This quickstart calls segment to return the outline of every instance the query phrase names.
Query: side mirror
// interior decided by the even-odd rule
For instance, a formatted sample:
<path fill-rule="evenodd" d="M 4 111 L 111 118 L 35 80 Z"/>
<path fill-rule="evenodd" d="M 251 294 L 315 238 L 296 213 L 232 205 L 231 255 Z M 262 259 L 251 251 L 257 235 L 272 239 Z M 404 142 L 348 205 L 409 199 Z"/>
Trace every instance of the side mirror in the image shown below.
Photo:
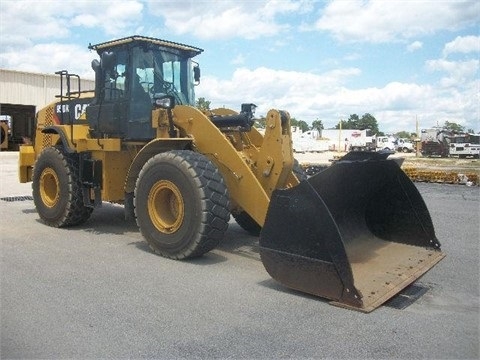
<path fill-rule="evenodd" d="M 154 97 L 154 107 L 170 110 L 174 108 L 175 106 L 175 99 L 172 95 L 155 94 Z"/>
<path fill-rule="evenodd" d="M 200 83 L 200 74 L 201 76 L 200 68 L 197 63 L 193 68 L 194 75 L 194 79 L 195 85 L 201 84 Z"/>
<path fill-rule="evenodd" d="M 97 59 L 95 59 L 91 61 L 91 66 L 95 73 L 95 97 L 93 101 L 92 100 L 92 104 L 96 104 L 103 99 L 104 93 L 105 92 L 101 91 L 103 81 L 102 78 L 103 77 L 102 73 L 102 69 L 100 61 Z"/>
<path fill-rule="evenodd" d="M 96 73 L 100 70 L 101 66 L 99 60 L 96 59 L 92 60 L 91 65 L 91 66 L 95 73 Z"/>
<path fill-rule="evenodd" d="M 110 69 L 115 65 L 116 61 L 116 53 L 110 52 L 105 52 L 101 54 L 101 66 L 102 70 L 106 70 Z"/>

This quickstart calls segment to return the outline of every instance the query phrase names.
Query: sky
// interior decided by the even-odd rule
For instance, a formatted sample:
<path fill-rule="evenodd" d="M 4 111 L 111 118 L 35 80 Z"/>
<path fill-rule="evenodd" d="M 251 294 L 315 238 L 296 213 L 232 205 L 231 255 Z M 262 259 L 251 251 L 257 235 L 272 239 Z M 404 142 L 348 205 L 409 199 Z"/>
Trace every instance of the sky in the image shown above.
<path fill-rule="evenodd" d="M 263 116 L 272 108 L 286 110 L 296 119 L 308 122 L 321 120 L 326 128 L 331 128 L 352 114 L 362 115 L 368 112 L 377 119 L 380 131 L 391 134 L 401 131 L 415 132 L 417 122 L 420 129 L 452 122 L 480 132 L 480 1 L 474 0 L 254 0 L 81 0 L 0 0 L 0 68 L 13 70 L 49 73 L 64 69 L 88 79 L 95 78 L 90 63 L 98 54 L 87 49 L 88 45 L 132 35 L 141 35 L 174 41 L 202 48 L 204 52 L 194 59 L 200 64 L 202 74 L 201 83 L 196 89 L 196 96 L 211 101 L 211 108 L 226 107 L 239 111 L 241 103 L 256 103 L 258 116 Z"/>

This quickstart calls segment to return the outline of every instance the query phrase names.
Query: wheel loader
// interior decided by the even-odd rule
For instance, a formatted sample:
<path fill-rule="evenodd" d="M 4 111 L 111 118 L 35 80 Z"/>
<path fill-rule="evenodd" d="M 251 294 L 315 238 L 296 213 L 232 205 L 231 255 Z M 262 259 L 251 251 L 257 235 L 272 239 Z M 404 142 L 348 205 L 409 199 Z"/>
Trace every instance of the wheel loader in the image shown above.
<path fill-rule="evenodd" d="M 32 145 L 21 147 L 19 155 L 19 180 L 32 183 L 33 200 L 40 219 L 49 226 L 58 227 L 74 226 L 86 222 L 94 209 L 106 202 L 124 205 L 126 217 L 135 219 L 141 233 L 153 251 L 161 256 L 174 259 L 186 259 L 202 255 L 215 248 L 224 237 L 231 214 L 243 229 L 259 237 L 259 249 L 261 260 L 269 274 L 287 287 L 328 299 L 334 304 L 366 312 L 372 311 L 421 276 L 443 258 L 428 210 L 420 194 L 395 161 L 377 153 L 350 153 L 320 173 L 308 178 L 293 157 L 289 112 L 272 109 L 266 114 L 266 129 L 262 135 L 253 125 L 255 104 L 243 103 L 238 111 L 227 109 L 201 110 L 195 107 L 194 87 L 200 82 L 200 67 L 193 59 L 202 49 L 174 42 L 142 36 L 132 36 L 89 46 L 100 57 L 92 61 L 95 78 L 95 91 L 81 92 L 79 76 L 60 70 L 61 88 L 56 100 L 37 113 L 35 138 Z"/>

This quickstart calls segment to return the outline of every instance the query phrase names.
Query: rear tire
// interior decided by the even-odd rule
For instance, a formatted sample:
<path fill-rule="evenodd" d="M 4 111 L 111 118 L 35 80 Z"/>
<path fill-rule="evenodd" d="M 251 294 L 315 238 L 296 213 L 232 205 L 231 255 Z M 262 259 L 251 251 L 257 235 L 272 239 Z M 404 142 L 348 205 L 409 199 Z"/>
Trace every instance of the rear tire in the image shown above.
<path fill-rule="evenodd" d="M 87 221 L 93 209 L 83 206 L 82 188 L 79 175 L 78 154 L 64 154 L 58 148 L 50 147 L 43 150 L 34 165 L 32 182 L 33 196 L 34 202 L 38 213 L 40 217 L 47 225 L 55 227 L 63 227 L 77 225 Z"/>
<path fill-rule="evenodd" d="M 190 151 L 171 151 L 154 155 L 143 167 L 137 180 L 134 195 L 134 203 L 136 220 L 142 234 L 154 252 L 165 257 L 175 259 L 182 259 L 200 256 L 216 247 L 226 232 L 230 215 L 227 189 L 222 176 L 214 164 L 206 156 Z"/>
<path fill-rule="evenodd" d="M 248 213 L 242 210 L 243 211 L 237 212 L 232 212 L 232 215 L 237 223 L 243 230 L 247 231 L 250 235 L 255 236 L 259 236 L 262 228 Z"/>

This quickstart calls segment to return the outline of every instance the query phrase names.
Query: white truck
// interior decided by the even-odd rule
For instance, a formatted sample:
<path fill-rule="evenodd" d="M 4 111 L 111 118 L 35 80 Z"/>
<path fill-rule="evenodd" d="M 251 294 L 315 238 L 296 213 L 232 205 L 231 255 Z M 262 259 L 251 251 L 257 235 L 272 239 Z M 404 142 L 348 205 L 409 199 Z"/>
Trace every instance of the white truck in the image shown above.
<path fill-rule="evenodd" d="M 328 143 L 322 140 L 319 131 L 314 129 L 303 132 L 298 126 L 292 126 L 291 129 L 293 147 L 293 151 L 298 153 L 313 152 L 321 152 L 328 151 Z"/>
<path fill-rule="evenodd" d="M 412 142 L 407 139 L 400 138 L 395 141 L 395 150 L 399 152 L 409 153 L 415 151 L 415 146 Z"/>
<path fill-rule="evenodd" d="M 460 135 L 455 135 L 450 137 L 449 156 L 451 157 L 453 156 L 461 158 L 473 157 L 474 158 L 479 158 L 480 154 L 480 134 L 462 134 Z"/>
<path fill-rule="evenodd" d="M 343 129 L 342 130 L 336 129 L 325 129 L 327 130 L 322 130 L 321 137 L 327 141 L 331 150 L 338 151 L 336 150 L 345 151 L 375 151 L 374 137 L 371 135 L 369 130 Z"/>
<path fill-rule="evenodd" d="M 395 140 L 394 138 L 387 136 L 377 136 L 376 139 L 376 149 L 377 151 L 382 150 L 386 150 L 395 151 L 396 149 L 394 142 Z"/>

